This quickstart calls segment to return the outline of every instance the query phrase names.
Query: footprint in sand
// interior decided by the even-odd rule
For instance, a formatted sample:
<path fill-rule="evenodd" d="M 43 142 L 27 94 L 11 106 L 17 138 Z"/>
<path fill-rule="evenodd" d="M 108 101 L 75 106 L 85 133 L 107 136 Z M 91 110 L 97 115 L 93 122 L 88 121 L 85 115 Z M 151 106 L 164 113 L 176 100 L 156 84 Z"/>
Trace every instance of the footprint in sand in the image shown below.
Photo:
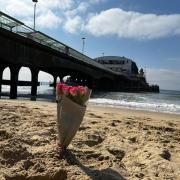
<path fill-rule="evenodd" d="M 94 118 L 102 118 L 102 117 L 92 113 L 89 113 L 90 116 Z"/>
<path fill-rule="evenodd" d="M 122 149 L 112 148 L 108 148 L 108 152 L 114 156 L 119 160 L 121 161 L 123 159 L 125 155 L 125 151 L 121 150 Z"/>
<path fill-rule="evenodd" d="M 134 136 L 132 137 L 128 137 L 129 143 L 137 143 L 138 141 L 136 137 Z"/>
<path fill-rule="evenodd" d="M 128 117 L 125 119 L 130 120 L 134 120 L 134 118 L 132 117 Z"/>
<path fill-rule="evenodd" d="M 30 177 L 25 176 L 27 175 L 20 175 L 16 174 L 10 175 L 6 175 L 5 179 L 8 180 L 16 180 L 14 179 L 19 180 L 63 180 L 67 179 L 67 171 L 63 169 L 59 169 L 59 170 L 53 173 L 49 173 L 40 175 L 38 172 L 38 174 L 34 174 Z"/>
<path fill-rule="evenodd" d="M 0 129 L 0 141 L 3 141 L 4 140 L 12 137 L 12 135 L 10 134 L 5 130 Z"/>
<path fill-rule="evenodd" d="M 99 122 L 95 121 L 93 121 L 89 123 L 93 124 L 97 124 Z"/>
<path fill-rule="evenodd" d="M 169 162 L 171 158 L 171 154 L 168 149 L 164 149 L 159 155 L 164 159 L 168 160 Z"/>
<path fill-rule="evenodd" d="M 82 151 L 79 150 L 77 151 L 76 152 L 81 159 L 85 159 L 84 160 L 86 163 L 95 162 L 99 164 L 98 161 L 109 160 L 109 158 L 110 158 L 108 154 L 102 154 L 102 152 L 97 152 L 93 150 L 90 150 Z"/>
<path fill-rule="evenodd" d="M 31 157 L 32 155 L 32 154 L 28 152 L 27 148 L 21 145 L 22 143 L 22 142 L 15 139 L 12 139 L 8 140 L 8 143 L 2 143 L 0 146 L 1 157 L 5 160 L 7 164 L 14 165 L 12 164 L 16 163 L 21 160 L 26 159 L 28 158 L 26 157 Z"/>
<path fill-rule="evenodd" d="M 102 135 L 96 134 L 91 134 L 93 135 L 88 135 L 88 141 L 87 139 L 84 143 L 90 147 L 96 146 L 97 145 L 103 142 L 104 141 L 104 137 L 100 136 Z"/>
<path fill-rule="evenodd" d="M 122 122 L 119 120 L 113 120 L 111 124 L 110 125 L 114 127 L 118 126 L 119 122 L 120 123 Z"/>
<path fill-rule="evenodd" d="M 26 170 L 26 171 L 32 167 L 33 165 L 34 167 L 34 162 L 30 160 L 23 160 L 22 163 L 22 168 Z"/>
<path fill-rule="evenodd" d="M 78 131 L 83 131 L 87 129 L 90 129 L 90 127 L 86 126 L 81 126 Z"/>
<path fill-rule="evenodd" d="M 95 159 L 95 161 L 98 160 L 99 161 L 108 160 L 109 158 L 109 156 L 108 155 L 104 155 L 100 153 L 94 152 L 87 154 L 86 157 L 88 160 L 91 159 Z"/>

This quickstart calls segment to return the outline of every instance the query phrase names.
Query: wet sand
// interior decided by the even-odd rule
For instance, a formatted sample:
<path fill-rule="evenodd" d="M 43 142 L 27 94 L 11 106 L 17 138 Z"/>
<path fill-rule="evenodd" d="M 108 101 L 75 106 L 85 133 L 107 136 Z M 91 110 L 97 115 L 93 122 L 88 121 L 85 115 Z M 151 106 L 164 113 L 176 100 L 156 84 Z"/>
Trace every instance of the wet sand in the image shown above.
<path fill-rule="evenodd" d="M 66 152 L 61 152 L 57 145 L 56 136 L 57 136 L 56 121 L 56 103 L 39 102 L 0 100 L 0 180 L 49 180 L 72 179 L 78 179 L 82 180 L 91 179 L 100 179 L 104 180 L 119 179 L 147 179 L 155 179 L 159 180 L 170 179 L 180 179 L 180 115 L 147 112 L 122 109 L 108 108 L 88 106 L 83 122 L 73 141 Z"/>

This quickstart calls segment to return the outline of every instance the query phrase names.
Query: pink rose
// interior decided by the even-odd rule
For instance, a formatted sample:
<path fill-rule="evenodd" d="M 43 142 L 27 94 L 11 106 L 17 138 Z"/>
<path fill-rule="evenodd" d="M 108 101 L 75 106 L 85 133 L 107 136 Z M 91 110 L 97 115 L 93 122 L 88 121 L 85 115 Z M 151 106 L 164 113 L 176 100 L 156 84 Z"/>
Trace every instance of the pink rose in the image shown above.
<path fill-rule="evenodd" d="M 61 91 L 64 85 L 65 87 L 65 84 L 63 83 L 58 83 L 57 85 L 57 89 Z"/>
<path fill-rule="evenodd" d="M 62 90 L 63 94 L 68 95 L 69 93 L 70 86 L 64 85 L 62 88 Z"/>
<path fill-rule="evenodd" d="M 58 83 L 56 87 L 56 89 L 59 95 L 62 95 L 63 93 L 63 91 L 62 90 L 65 85 L 64 83 Z"/>
<path fill-rule="evenodd" d="M 82 105 L 86 105 L 85 104 L 89 98 L 89 92 L 90 92 L 88 88 L 85 86 L 86 87 L 80 86 L 74 86 L 74 87 L 66 85 L 67 84 L 62 83 L 58 83 L 56 87 L 57 93 L 57 99 L 62 99 L 64 95 L 65 96 L 67 97 L 78 104 Z"/>
<path fill-rule="evenodd" d="M 78 89 L 81 95 L 83 95 L 87 93 L 88 89 L 85 85 L 85 87 L 81 86 L 78 86 Z"/>
<path fill-rule="evenodd" d="M 69 94 L 73 96 L 76 96 L 78 92 L 78 88 L 76 87 L 71 87 L 69 90 Z"/>

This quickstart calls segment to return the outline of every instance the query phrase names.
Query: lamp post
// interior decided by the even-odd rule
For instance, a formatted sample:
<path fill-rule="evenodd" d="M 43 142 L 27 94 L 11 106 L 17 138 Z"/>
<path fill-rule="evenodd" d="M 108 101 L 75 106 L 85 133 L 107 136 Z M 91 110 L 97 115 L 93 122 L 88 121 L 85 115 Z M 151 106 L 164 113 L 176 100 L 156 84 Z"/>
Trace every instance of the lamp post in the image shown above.
<path fill-rule="evenodd" d="M 34 31 L 35 29 L 35 21 L 36 9 L 36 5 L 38 1 L 39 0 L 32 0 L 32 1 L 34 4 Z"/>
<path fill-rule="evenodd" d="M 84 54 L 84 52 L 85 40 L 87 38 L 83 37 L 82 40 L 83 45 L 82 46 L 82 54 Z"/>

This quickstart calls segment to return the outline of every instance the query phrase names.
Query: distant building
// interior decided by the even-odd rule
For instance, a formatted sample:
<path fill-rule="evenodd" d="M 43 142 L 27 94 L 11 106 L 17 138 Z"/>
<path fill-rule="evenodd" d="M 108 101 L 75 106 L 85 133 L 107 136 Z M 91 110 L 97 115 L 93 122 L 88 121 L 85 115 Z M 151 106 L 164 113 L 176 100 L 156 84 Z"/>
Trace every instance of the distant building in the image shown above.
<path fill-rule="evenodd" d="M 118 72 L 124 73 L 130 75 L 134 74 L 138 74 L 138 68 L 135 62 L 130 59 L 129 59 L 125 57 L 113 56 L 103 56 L 101 57 L 95 58 L 95 61 L 100 63 L 102 64 L 113 71 Z"/>

